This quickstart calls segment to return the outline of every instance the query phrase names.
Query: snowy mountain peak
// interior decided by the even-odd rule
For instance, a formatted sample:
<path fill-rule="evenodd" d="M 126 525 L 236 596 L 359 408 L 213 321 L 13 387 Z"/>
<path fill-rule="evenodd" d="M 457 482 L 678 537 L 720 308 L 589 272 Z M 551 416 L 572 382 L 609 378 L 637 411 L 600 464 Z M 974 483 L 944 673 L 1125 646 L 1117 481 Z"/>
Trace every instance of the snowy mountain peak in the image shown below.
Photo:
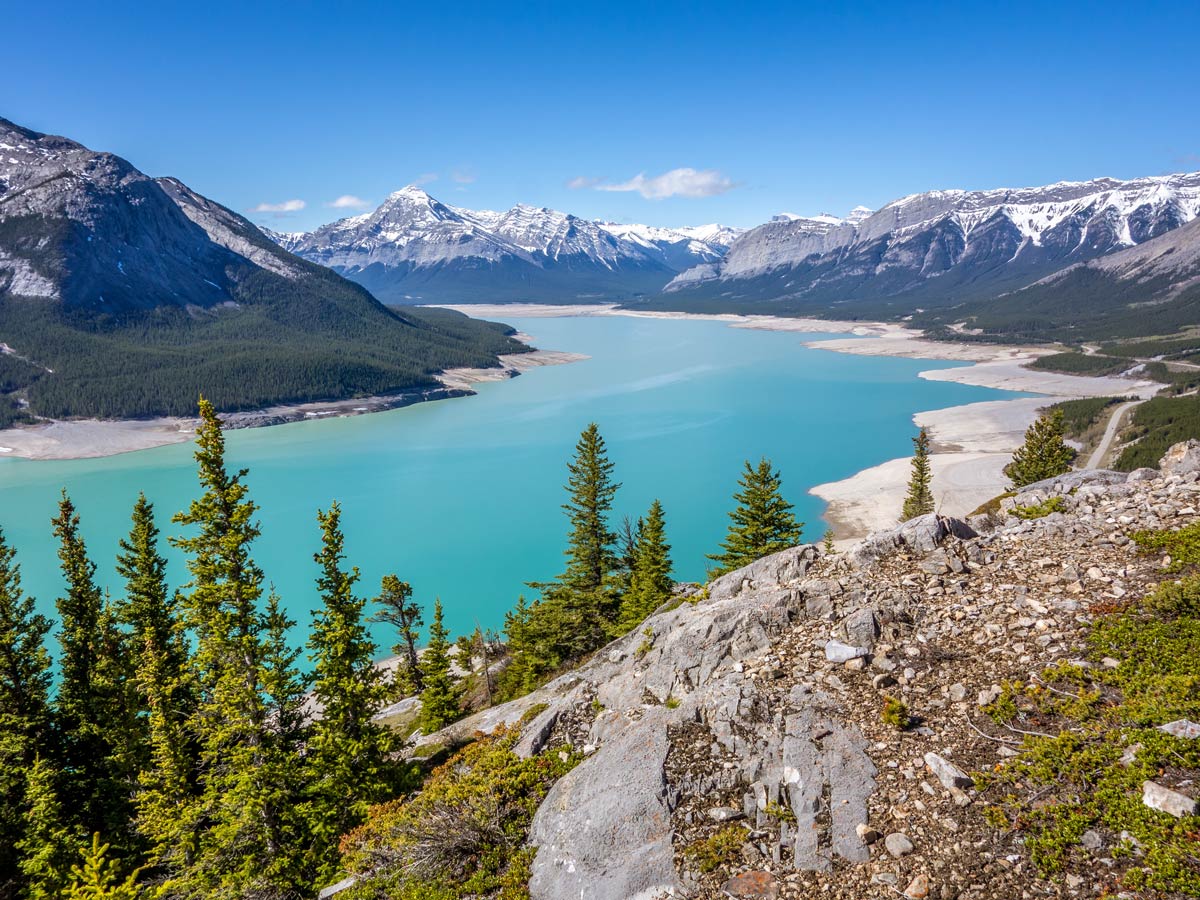
<path fill-rule="evenodd" d="M 611 284 L 628 285 L 630 272 L 640 293 L 648 283 L 655 292 L 677 273 L 698 264 L 719 260 L 740 231 L 715 224 L 683 229 L 662 229 L 641 225 L 621 226 L 587 220 L 557 210 L 520 203 L 503 212 L 447 206 L 414 184 L 390 194 L 377 210 L 331 223 L 304 235 L 271 235 L 277 242 L 305 258 L 332 267 L 352 278 L 360 278 L 376 293 L 387 298 L 389 290 L 373 280 L 383 271 L 388 279 L 408 283 L 437 269 L 472 267 L 472 278 L 484 278 L 489 268 L 504 267 L 515 273 L 524 271 L 523 284 L 546 277 L 537 272 L 552 269 L 599 275 L 603 288 L 599 295 L 612 295 Z M 440 280 L 453 281 L 453 276 L 439 275 Z"/>

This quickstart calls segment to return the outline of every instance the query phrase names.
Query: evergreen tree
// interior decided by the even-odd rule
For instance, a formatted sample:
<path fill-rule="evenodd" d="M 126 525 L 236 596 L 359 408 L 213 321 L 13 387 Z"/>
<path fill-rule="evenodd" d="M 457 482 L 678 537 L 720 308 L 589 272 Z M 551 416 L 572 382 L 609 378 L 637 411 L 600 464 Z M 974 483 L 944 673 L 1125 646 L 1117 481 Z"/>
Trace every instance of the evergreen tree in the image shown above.
<path fill-rule="evenodd" d="M 394 573 L 382 577 L 381 591 L 374 601 L 381 609 L 370 617 L 369 621 L 387 623 L 396 629 L 400 640 L 390 648 L 399 659 L 394 675 L 395 693 L 398 697 L 418 694 L 423 690 L 417 648 L 420 628 L 423 624 L 422 610 L 419 604 L 412 600 L 413 591 L 411 585 L 402 581 Z"/>
<path fill-rule="evenodd" d="M 425 687 L 421 695 L 421 707 L 420 726 L 425 734 L 433 733 L 459 717 L 459 689 L 451 673 L 448 633 L 443 624 L 443 613 L 440 599 L 436 599 L 428 646 L 421 657 L 420 668 Z"/>
<path fill-rule="evenodd" d="M 366 628 L 364 614 L 365 599 L 354 595 L 354 586 L 360 577 L 357 568 L 344 569 L 344 537 L 340 527 L 340 508 L 335 502 L 327 512 L 317 514 L 322 531 L 322 548 L 314 557 L 320 568 L 317 584 L 324 605 L 315 615 L 308 646 L 313 664 L 313 695 L 324 711 L 314 724 L 308 747 L 309 763 L 314 773 L 312 830 L 316 839 L 332 849 L 341 834 L 362 822 L 369 806 L 386 798 L 389 781 L 390 731 L 372 719 L 387 699 L 387 686 L 373 660 L 375 647 Z"/>
<path fill-rule="evenodd" d="M 1016 450 L 1012 460 L 1003 470 L 1012 482 L 1013 486 L 1018 488 L 1068 472 L 1076 452 L 1064 443 L 1063 413 L 1060 409 L 1039 417 L 1026 431 L 1024 444 Z"/>
<path fill-rule="evenodd" d="M 297 800 L 289 786 L 273 780 L 282 767 L 299 767 L 298 756 L 275 739 L 265 692 L 265 619 L 259 614 L 263 575 L 251 556 L 251 545 L 260 533 L 254 518 L 257 507 L 248 497 L 244 469 L 232 475 L 225 466 L 222 425 L 212 404 L 202 398 L 195 455 L 202 492 L 174 521 L 195 531 L 173 541 L 189 555 L 190 582 L 184 600 L 185 616 L 195 637 L 193 667 L 198 702 L 190 726 L 200 745 L 196 800 L 174 821 L 150 826 L 160 842 L 179 847 L 170 887 L 176 895 L 196 898 L 245 894 L 272 896 L 309 886 L 296 883 L 288 848 L 303 849 L 305 841 L 296 842 L 294 808 Z"/>
<path fill-rule="evenodd" d="M 633 563 L 629 588 L 622 598 L 620 615 L 617 625 L 617 633 L 626 633 L 631 630 L 671 597 L 674 586 L 671 571 L 670 547 L 665 538 L 665 518 L 661 502 L 656 498 L 644 519 L 640 519 L 633 556 Z"/>
<path fill-rule="evenodd" d="M 18 846 L 22 856 L 20 868 L 27 887 L 24 895 L 30 900 L 57 900 L 69 881 L 71 866 L 83 832 L 64 811 L 60 798 L 59 772 L 47 760 L 38 758 L 29 771 L 25 808 L 24 834 Z"/>
<path fill-rule="evenodd" d="M 744 471 L 738 482 L 742 489 L 733 495 L 738 505 L 729 515 L 732 522 L 722 546 L 722 553 L 707 556 L 718 565 L 709 575 L 714 576 L 735 570 L 768 555 L 796 545 L 800 540 L 803 523 L 797 523 L 792 512 L 792 504 L 785 502 L 780 493 L 781 477 L 766 458 L 762 458 L 756 467 L 747 460 L 744 465 Z"/>
<path fill-rule="evenodd" d="M 64 490 L 59 506 L 59 514 L 52 522 L 59 544 L 58 553 L 67 591 L 56 601 L 61 623 L 59 638 L 62 652 L 55 711 L 63 737 L 63 758 L 68 790 L 74 801 L 72 812 L 86 832 L 98 831 L 115 836 L 128 849 L 128 824 L 132 815 L 130 799 L 137 772 L 137 730 L 128 647 L 112 607 L 95 582 L 95 566 L 88 556 L 75 507 Z"/>
<path fill-rule="evenodd" d="M 566 553 L 568 561 L 567 569 L 560 579 L 562 584 L 574 591 L 594 594 L 601 591 L 616 562 L 613 551 L 616 535 L 609 530 L 607 519 L 615 495 L 620 485 L 612 481 L 613 464 L 608 460 L 606 446 L 596 424 L 591 422 L 582 433 L 576 447 L 576 455 L 569 464 L 568 501 L 562 508 L 567 512 L 571 526 Z"/>
<path fill-rule="evenodd" d="M 905 521 L 934 511 L 934 500 L 931 489 L 932 478 L 929 460 L 929 438 L 927 429 L 921 428 L 917 437 L 913 438 L 915 453 L 911 463 L 911 472 L 907 495 L 904 501 L 900 521 Z"/>
<path fill-rule="evenodd" d="M 138 900 L 150 896 L 152 892 L 137 884 L 139 871 L 135 871 L 121 879 L 118 861 L 108 858 L 109 844 L 102 844 L 98 833 L 93 835 L 90 849 L 83 851 L 83 863 L 72 867 L 72 878 L 70 886 L 63 895 L 63 900 Z"/>
<path fill-rule="evenodd" d="M 0 530 L 0 896 L 13 896 L 22 878 L 18 867 L 20 855 L 18 846 L 25 834 L 26 791 L 38 757 L 51 751 L 50 658 L 44 643 L 51 626 L 47 617 L 35 613 L 34 598 L 24 596 L 15 554 Z"/>

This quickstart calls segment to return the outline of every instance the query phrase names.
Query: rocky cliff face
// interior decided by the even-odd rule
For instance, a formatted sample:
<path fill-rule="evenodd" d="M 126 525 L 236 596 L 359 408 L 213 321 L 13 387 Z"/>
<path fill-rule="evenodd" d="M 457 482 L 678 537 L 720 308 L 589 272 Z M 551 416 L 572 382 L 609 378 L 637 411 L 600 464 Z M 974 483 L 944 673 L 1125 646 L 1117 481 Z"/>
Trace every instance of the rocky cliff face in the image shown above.
<path fill-rule="evenodd" d="M 1177 526 L 1193 521 L 1200 502 L 1200 449 L 1181 447 L 1156 471 L 1074 473 L 1024 489 L 993 514 L 961 521 L 930 515 L 872 536 L 848 552 L 828 554 L 813 545 L 789 549 L 711 583 L 707 596 L 661 611 L 585 665 L 524 699 L 486 711 L 426 740 L 441 744 L 545 708 L 523 727 L 519 751 L 525 755 L 567 741 L 588 757 L 557 783 L 536 814 L 530 839 L 538 848 L 529 890 L 534 900 L 648 900 L 659 897 L 929 897 L 951 900 L 1095 895 L 1137 857 L 1115 853 L 1116 835 L 1088 833 L 1085 853 L 1058 883 L 1038 879 L 1016 832 L 1004 837 L 987 825 L 969 772 L 989 769 L 1013 756 L 1024 735 L 982 714 L 1006 682 L 1031 679 L 1048 666 L 1073 660 L 1085 667 L 1083 637 L 1096 607 L 1134 597 L 1163 577 L 1161 559 L 1136 552 L 1129 535 L 1139 529 Z M 720 866 L 698 849 L 732 823 L 745 827 Z M 903 701 L 914 726 L 901 732 L 880 718 L 886 694 Z M 1013 515 L 1052 498 L 1051 513 L 1030 521 Z M 1185 773 L 1163 788 L 1188 790 Z"/>
<path fill-rule="evenodd" d="M 847 217 L 780 217 L 742 235 L 719 262 L 680 274 L 665 289 L 680 303 L 723 297 L 726 303 L 776 301 L 800 308 L 859 304 L 913 311 L 913 307 L 958 303 L 966 299 L 991 299 L 1062 269 L 1151 240 L 1193 220 L 1200 211 L 1200 172 L 1122 181 L 1107 179 L 1030 188 L 977 191 L 933 191 L 901 198 L 868 215 L 863 211 Z"/>

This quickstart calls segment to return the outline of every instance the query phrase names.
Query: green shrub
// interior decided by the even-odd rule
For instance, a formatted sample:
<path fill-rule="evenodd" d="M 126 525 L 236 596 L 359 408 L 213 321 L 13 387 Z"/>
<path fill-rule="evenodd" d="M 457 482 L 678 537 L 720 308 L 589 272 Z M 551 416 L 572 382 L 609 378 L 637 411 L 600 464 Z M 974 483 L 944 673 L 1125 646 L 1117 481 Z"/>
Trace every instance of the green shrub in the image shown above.
<path fill-rule="evenodd" d="M 1014 506 L 1012 512 L 1018 518 L 1025 520 L 1032 520 L 1041 518 L 1056 512 L 1064 511 L 1066 507 L 1064 499 L 1060 496 L 1053 496 L 1035 504 L 1020 506 Z"/>
<path fill-rule="evenodd" d="M 723 827 L 707 838 L 696 841 L 684 849 L 684 855 L 693 861 L 702 873 L 708 873 L 730 865 L 738 859 L 749 832 L 744 825 L 730 824 Z"/>
<path fill-rule="evenodd" d="M 881 718 L 884 723 L 898 730 L 902 731 L 908 728 L 910 724 L 910 718 L 906 704 L 900 699 L 885 695 Z"/>
<path fill-rule="evenodd" d="M 518 731 L 501 730 L 466 747 L 431 774 L 418 795 L 373 807 L 366 823 L 343 837 L 341 846 L 344 869 L 361 879 L 347 896 L 356 900 L 379 900 L 383 898 L 450 900 L 487 896 L 515 900 L 527 898 L 528 871 L 532 856 L 526 842 L 532 816 L 554 783 L 581 760 L 576 752 L 554 749 L 525 760 L 512 752 Z"/>

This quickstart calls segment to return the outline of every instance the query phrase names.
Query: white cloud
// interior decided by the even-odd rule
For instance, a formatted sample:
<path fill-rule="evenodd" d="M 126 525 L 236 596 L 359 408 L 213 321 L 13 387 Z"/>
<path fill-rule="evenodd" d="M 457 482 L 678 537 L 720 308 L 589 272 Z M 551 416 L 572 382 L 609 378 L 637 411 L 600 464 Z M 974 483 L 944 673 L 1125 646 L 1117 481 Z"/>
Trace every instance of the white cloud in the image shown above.
<path fill-rule="evenodd" d="M 451 174 L 451 179 L 460 184 L 470 184 L 476 181 L 477 177 L 473 171 L 465 168 L 455 169 Z"/>
<path fill-rule="evenodd" d="M 342 195 L 325 205 L 329 207 L 337 209 L 363 209 L 372 205 L 367 201 L 362 199 L 354 195 Z"/>
<path fill-rule="evenodd" d="M 566 186 L 572 190 L 576 190 L 594 187 L 600 183 L 603 179 L 581 176 L 568 180 Z"/>
<path fill-rule="evenodd" d="M 419 186 L 438 180 L 438 173 L 423 173 L 416 178 L 412 183 Z"/>
<path fill-rule="evenodd" d="M 295 212 L 303 210 L 306 206 L 306 201 L 299 199 L 293 199 L 278 203 L 261 203 L 250 209 L 250 212 L 259 213 L 278 213 Z"/>
<path fill-rule="evenodd" d="M 690 168 L 678 168 L 653 177 L 648 177 L 642 173 L 625 182 L 614 184 L 592 184 L 596 190 L 615 192 L 637 192 L 647 199 L 661 199 L 677 196 L 695 198 L 716 196 L 737 187 L 736 183 L 716 170 L 697 170 Z M 571 186 L 578 182 L 584 187 L 587 179 L 575 179 Z"/>

